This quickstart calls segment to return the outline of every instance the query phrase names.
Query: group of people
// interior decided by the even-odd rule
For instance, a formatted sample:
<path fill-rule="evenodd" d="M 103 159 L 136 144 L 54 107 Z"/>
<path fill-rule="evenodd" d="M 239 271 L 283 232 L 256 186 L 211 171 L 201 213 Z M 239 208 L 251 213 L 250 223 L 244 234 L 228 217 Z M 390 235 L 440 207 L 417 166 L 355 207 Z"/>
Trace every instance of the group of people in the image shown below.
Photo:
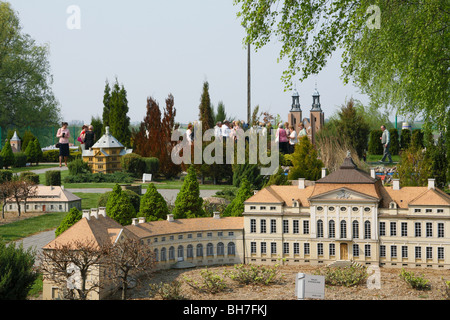
<path fill-rule="evenodd" d="M 64 159 L 65 166 L 67 167 L 67 161 L 70 154 L 69 145 L 70 131 L 68 128 L 68 122 L 62 122 L 62 126 L 58 130 L 56 136 L 59 140 L 57 146 L 59 149 L 59 166 L 62 167 L 62 160 Z M 93 125 L 83 125 L 79 137 L 76 139 L 81 143 L 82 147 L 84 144 L 84 149 L 87 150 L 93 146 L 95 141 L 95 135 L 93 131 Z"/>
<path fill-rule="evenodd" d="M 276 133 L 276 141 L 278 141 L 279 145 L 280 152 L 287 154 L 293 154 L 295 146 L 298 142 L 299 138 L 303 137 L 303 136 L 307 135 L 306 129 L 305 129 L 303 124 L 299 124 L 299 132 L 296 131 L 293 125 L 289 125 L 289 122 L 279 123 Z"/>
<path fill-rule="evenodd" d="M 217 138 L 221 138 L 225 141 L 229 139 L 236 141 L 242 138 L 241 134 L 238 132 L 244 132 L 248 129 L 253 131 L 257 134 L 260 134 L 266 136 L 271 125 L 263 122 L 254 125 L 249 128 L 248 124 L 243 121 L 234 121 L 230 122 L 225 120 L 224 122 L 217 122 L 214 128 L 214 136 Z M 276 140 L 279 144 L 280 150 L 282 153 L 289 154 L 294 152 L 295 145 L 300 137 L 307 135 L 306 130 L 302 124 L 299 125 L 298 132 L 294 127 L 287 122 L 279 124 L 276 133 Z M 186 139 L 192 146 L 194 139 L 194 126 L 190 123 L 186 131 Z"/>

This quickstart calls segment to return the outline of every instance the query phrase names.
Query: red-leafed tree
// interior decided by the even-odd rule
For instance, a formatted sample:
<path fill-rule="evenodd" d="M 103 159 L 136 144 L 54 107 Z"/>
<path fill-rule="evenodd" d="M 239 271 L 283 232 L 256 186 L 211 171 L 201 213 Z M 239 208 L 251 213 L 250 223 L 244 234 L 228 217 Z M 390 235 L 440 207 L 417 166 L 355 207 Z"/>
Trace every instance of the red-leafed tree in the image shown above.
<path fill-rule="evenodd" d="M 174 106 L 174 98 L 170 93 L 166 101 L 163 117 L 162 116 L 158 103 L 151 97 L 147 99 L 147 111 L 146 115 L 141 123 L 139 131 L 134 132 L 134 152 L 144 157 L 155 157 L 159 159 L 160 165 L 160 173 L 167 177 L 172 177 L 179 173 L 181 169 L 179 165 L 175 165 L 171 160 L 171 153 L 173 146 L 177 143 L 171 141 L 172 130 L 174 129 L 175 123 L 176 110 Z"/>

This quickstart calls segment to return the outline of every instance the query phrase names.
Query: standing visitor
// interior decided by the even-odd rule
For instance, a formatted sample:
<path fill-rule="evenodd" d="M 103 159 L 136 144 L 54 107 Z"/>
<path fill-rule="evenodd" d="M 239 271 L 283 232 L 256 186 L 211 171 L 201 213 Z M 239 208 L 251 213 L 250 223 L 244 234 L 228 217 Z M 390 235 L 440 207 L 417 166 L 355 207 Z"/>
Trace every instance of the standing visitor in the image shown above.
<path fill-rule="evenodd" d="M 60 151 L 59 154 L 59 166 L 62 167 L 62 159 L 64 158 L 65 165 L 67 168 L 67 160 L 69 156 L 70 153 L 69 148 L 69 144 L 70 132 L 68 128 L 68 123 L 63 121 L 62 126 L 62 127 L 58 129 L 56 137 L 59 138 L 59 143 L 58 143 Z"/>
<path fill-rule="evenodd" d="M 389 159 L 389 163 L 393 163 L 389 149 L 390 143 L 390 134 L 389 132 L 383 124 L 381 127 L 382 132 L 383 130 L 382 137 L 380 137 L 382 145 L 383 145 L 383 156 L 380 162 L 384 162 L 387 156 Z"/>
<path fill-rule="evenodd" d="M 92 125 L 89 125 L 88 129 L 85 134 L 84 136 L 85 150 L 89 150 L 94 144 L 95 140 L 95 133 L 93 132 L 93 128 L 94 129 Z"/>
<path fill-rule="evenodd" d="M 295 131 L 293 126 L 291 124 L 290 128 L 289 143 L 289 152 L 291 155 L 294 151 L 295 145 L 296 145 L 298 141 L 297 136 L 297 132 Z"/>
<path fill-rule="evenodd" d="M 287 153 L 288 141 L 287 135 L 282 123 L 280 123 L 276 132 L 276 137 L 279 143 L 280 151 L 285 154 Z"/>
<path fill-rule="evenodd" d="M 307 135 L 306 129 L 305 129 L 303 124 L 299 124 L 299 130 L 300 128 L 298 135 L 299 139 L 300 138 Z"/>

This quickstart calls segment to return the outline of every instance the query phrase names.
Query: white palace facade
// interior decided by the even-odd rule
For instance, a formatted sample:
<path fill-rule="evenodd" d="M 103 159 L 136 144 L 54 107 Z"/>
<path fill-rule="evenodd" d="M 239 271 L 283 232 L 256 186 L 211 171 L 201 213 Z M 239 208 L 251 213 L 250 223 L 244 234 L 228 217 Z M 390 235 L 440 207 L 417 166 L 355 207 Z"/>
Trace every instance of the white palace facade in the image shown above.
<path fill-rule="evenodd" d="M 435 187 L 431 178 L 427 187 L 400 187 L 398 180 L 394 179 L 393 186 L 383 186 L 381 180 L 376 178 L 374 171 L 370 174 L 359 169 L 348 156 L 340 168 L 326 177 L 323 169 L 322 178 L 307 187 L 304 180 L 300 178 L 298 186 L 270 186 L 260 191 L 245 202 L 244 222 L 246 262 L 256 264 L 281 262 L 292 264 L 303 264 L 326 265 L 339 260 L 354 261 L 364 265 L 373 264 L 392 267 L 426 267 L 450 269 L 450 196 Z"/>

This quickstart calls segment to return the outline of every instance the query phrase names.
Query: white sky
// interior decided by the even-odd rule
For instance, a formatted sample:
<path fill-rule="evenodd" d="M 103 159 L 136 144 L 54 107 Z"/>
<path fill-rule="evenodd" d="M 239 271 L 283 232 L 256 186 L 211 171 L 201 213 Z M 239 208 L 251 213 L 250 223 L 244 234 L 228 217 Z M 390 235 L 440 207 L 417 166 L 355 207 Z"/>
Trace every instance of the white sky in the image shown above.
<path fill-rule="evenodd" d="M 218 101 L 223 101 L 227 114 L 246 120 L 247 96 L 247 52 L 243 44 L 244 30 L 236 16 L 239 8 L 233 5 L 233 0 L 131 0 L 127 1 L 107 0 L 10 0 L 12 7 L 19 15 L 24 32 L 29 34 L 39 44 L 47 43 L 50 47 L 50 61 L 54 82 L 53 86 L 54 92 L 61 105 L 62 116 L 64 121 L 81 120 L 88 123 L 92 116 L 102 115 L 105 81 L 114 82 L 116 77 L 128 92 L 129 114 L 132 122 L 141 121 L 146 114 L 146 100 L 150 95 L 159 102 L 161 111 L 170 92 L 174 95 L 177 112 L 176 122 L 186 123 L 197 119 L 202 87 L 205 80 L 209 81 L 211 101 L 217 107 Z M 292 92 L 286 92 L 280 79 L 288 61 L 277 63 L 280 45 L 275 42 L 256 53 L 252 53 L 251 105 L 260 105 L 260 110 L 280 115 L 285 120 L 290 109 Z M 345 86 L 340 78 L 340 55 L 330 59 L 328 65 L 319 75 L 310 77 L 302 83 L 296 83 L 304 116 L 309 118 L 315 82 L 321 95 L 321 105 L 326 117 L 330 116 L 348 99 L 352 97 L 367 104 L 368 98 L 360 94 L 358 89 L 349 85 Z M 80 7 L 80 29 L 70 30 L 66 24 L 71 15 L 65 11 L 71 4 Z"/>

